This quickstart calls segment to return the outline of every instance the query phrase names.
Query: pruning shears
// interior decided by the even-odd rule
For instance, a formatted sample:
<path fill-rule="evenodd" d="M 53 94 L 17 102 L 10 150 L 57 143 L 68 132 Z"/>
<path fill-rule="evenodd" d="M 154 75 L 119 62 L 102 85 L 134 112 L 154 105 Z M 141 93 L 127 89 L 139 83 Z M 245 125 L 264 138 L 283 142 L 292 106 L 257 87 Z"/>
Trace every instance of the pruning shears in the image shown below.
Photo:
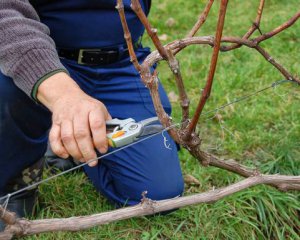
<path fill-rule="evenodd" d="M 131 118 L 121 120 L 117 118 L 112 119 L 107 121 L 106 124 L 107 131 L 112 131 L 106 135 L 107 137 L 109 146 L 114 147 L 121 147 L 127 145 L 136 141 L 142 137 L 153 134 L 157 133 L 163 130 L 165 128 L 160 124 L 153 124 L 158 121 L 158 117 L 153 117 L 137 122 Z"/>

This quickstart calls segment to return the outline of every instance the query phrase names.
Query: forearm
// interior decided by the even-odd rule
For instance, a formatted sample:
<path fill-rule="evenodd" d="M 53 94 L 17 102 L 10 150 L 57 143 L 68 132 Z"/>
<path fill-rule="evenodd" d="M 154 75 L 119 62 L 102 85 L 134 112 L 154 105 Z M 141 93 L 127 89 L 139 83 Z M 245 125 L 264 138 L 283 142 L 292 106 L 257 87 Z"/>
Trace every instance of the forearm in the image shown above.
<path fill-rule="evenodd" d="M 33 97 L 47 107 L 52 113 L 52 125 L 49 136 L 49 139 L 53 152 L 59 156 L 65 158 L 70 155 L 74 158 L 84 162 L 98 158 L 95 149 L 104 154 L 107 150 L 107 146 L 105 121 L 111 118 L 105 106 L 99 101 L 84 93 L 73 79 L 64 72 L 58 72 L 60 69 L 66 71 L 60 61 L 56 51 L 54 42 L 49 35 L 49 29 L 39 21 L 39 17 L 27 0 L 0 0 L 0 70 L 6 75 L 10 76 L 18 87 L 24 91 L 28 96 L 37 95 Z M 89 162 L 89 166 L 95 166 L 97 161 Z"/>
<path fill-rule="evenodd" d="M 24 91 L 27 95 L 31 96 L 34 87 L 37 81 L 53 71 L 60 70 L 66 71 L 64 67 L 61 63 L 57 54 L 53 40 L 49 37 L 49 29 L 39 21 L 39 18 L 33 7 L 29 4 L 28 0 L 0 0 L 0 70 L 6 75 L 12 78 L 17 86 Z"/>

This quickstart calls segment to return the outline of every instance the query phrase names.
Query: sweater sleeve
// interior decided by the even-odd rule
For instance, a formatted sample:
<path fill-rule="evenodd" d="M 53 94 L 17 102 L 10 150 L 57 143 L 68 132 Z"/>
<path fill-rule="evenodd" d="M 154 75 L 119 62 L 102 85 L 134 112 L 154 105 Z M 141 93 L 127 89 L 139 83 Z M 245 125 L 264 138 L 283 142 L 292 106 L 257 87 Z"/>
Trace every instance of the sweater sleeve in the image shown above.
<path fill-rule="evenodd" d="M 0 0 L 0 69 L 3 74 L 11 77 L 17 86 L 29 96 L 30 96 L 35 85 L 38 81 L 48 74 L 59 70 L 66 71 L 66 70 L 60 61 L 56 50 L 54 41 L 50 38 L 49 34 L 50 32 L 47 26 L 41 23 L 35 10 L 27 0 Z"/>

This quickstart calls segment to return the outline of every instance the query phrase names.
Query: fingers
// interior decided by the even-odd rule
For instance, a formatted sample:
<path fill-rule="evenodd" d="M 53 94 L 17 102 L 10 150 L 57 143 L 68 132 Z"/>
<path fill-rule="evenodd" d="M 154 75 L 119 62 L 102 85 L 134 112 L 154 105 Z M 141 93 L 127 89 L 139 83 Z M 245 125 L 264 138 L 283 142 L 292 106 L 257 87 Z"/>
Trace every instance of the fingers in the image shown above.
<path fill-rule="evenodd" d="M 109 120 L 113 119 L 112 118 L 108 111 L 106 109 L 106 112 L 105 121 Z"/>
<path fill-rule="evenodd" d="M 63 121 L 61 125 L 61 139 L 64 146 L 68 153 L 74 158 L 80 161 L 83 161 L 83 157 L 78 147 L 74 136 L 73 129 L 73 123 L 74 122 L 66 120 L 68 121 Z"/>
<path fill-rule="evenodd" d="M 88 114 L 79 114 L 74 117 L 73 125 L 74 123 L 74 136 L 78 146 L 80 152 L 83 157 L 85 162 L 97 158 L 97 155 L 94 149 L 93 141 L 91 135 L 89 122 L 89 118 Z M 89 163 L 89 166 L 94 166 L 98 165 L 96 160 Z"/>
<path fill-rule="evenodd" d="M 64 122 L 62 125 L 62 129 L 58 124 L 53 124 L 49 134 L 49 139 L 52 151 L 58 156 L 62 158 L 66 158 L 69 157 L 69 153 L 73 158 L 80 160 L 81 162 L 85 162 L 98 157 L 95 152 L 90 134 L 88 130 L 87 131 L 82 129 L 80 124 L 80 120 L 74 120 L 74 129 L 77 129 L 73 135 L 73 129 L 72 122 Z M 97 165 L 98 161 L 99 160 L 95 160 L 91 162 L 88 165 L 92 167 Z M 84 138 L 84 132 L 87 132 L 87 136 L 89 136 L 89 140 Z M 88 121 L 85 122 L 88 124 Z M 80 126 L 79 128 L 76 126 Z M 73 136 L 77 136 L 77 138 Z M 87 126 L 89 125 L 84 125 Z"/>
<path fill-rule="evenodd" d="M 106 135 L 106 128 L 105 119 L 103 118 L 103 114 L 101 110 L 99 109 L 100 110 L 91 111 L 89 115 L 89 122 L 93 140 L 93 144 L 98 150 L 102 154 L 107 152 L 108 147 Z"/>
<path fill-rule="evenodd" d="M 69 155 L 67 151 L 63 145 L 62 140 L 61 142 L 61 137 L 60 130 L 61 130 L 59 125 L 53 124 L 53 125 L 50 131 L 49 136 L 49 140 L 52 151 L 58 156 L 62 158 L 66 158 L 70 156 Z"/>
<path fill-rule="evenodd" d="M 59 100 L 55 101 L 52 111 L 53 115 L 53 126 L 50 133 L 50 141 L 54 153 L 61 157 L 66 158 L 70 155 L 74 158 L 82 162 L 89 162 L 90 167 L 98 164 L 97 157 L 96 148 L 102 153 L 106 152 L 108 147 L 106 137 L 106 127 L 105 120 L 112 118 L 103 104 L 99 101 L 98 101 L 83 93 L 79 94 L 62 96 Z"/>

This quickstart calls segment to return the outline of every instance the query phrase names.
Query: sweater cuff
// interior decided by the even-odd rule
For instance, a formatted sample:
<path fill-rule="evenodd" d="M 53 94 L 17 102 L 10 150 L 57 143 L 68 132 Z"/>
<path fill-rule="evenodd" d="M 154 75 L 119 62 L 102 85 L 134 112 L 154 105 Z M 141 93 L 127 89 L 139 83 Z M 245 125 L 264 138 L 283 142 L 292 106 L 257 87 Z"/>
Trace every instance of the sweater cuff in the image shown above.
<path fill-rule="evenodd" d="M 69 75 L 68 71 L 65 70 L 67 69 L 59 69 L 52 71 L 49 73 L 48 73 L 42 77 L 37 81 L 33 87 L 31 94 L 31 96 L 38 104 L 39 102 L 37 98 L 38 89 L 41 84 L 42 83 L 47 79 L 52 76 L 56 74 L 56 73 L 63 72 L 67 73 Z"/>
<path fill-rule="evenodd" d="M 11 70 L 16 74 L 13 78 L 16 85 L 25 92 L 28 96 L 36 98 L 36 94 L 35 93 L 39 85 L 35 86 L 39 81 L 41 85 L 41 80 L 45 80 L 49 74 L 55 74 L 55 71 L 63 71 L 68 72 L 61 62 L 60 63 L 59 57 L 56 51 L 51 49 L 31 49 L 30 51 L 26 52 L 18 62 L 14 64 Z M 34 88 L 36 89 L 34 92 Z"/>

